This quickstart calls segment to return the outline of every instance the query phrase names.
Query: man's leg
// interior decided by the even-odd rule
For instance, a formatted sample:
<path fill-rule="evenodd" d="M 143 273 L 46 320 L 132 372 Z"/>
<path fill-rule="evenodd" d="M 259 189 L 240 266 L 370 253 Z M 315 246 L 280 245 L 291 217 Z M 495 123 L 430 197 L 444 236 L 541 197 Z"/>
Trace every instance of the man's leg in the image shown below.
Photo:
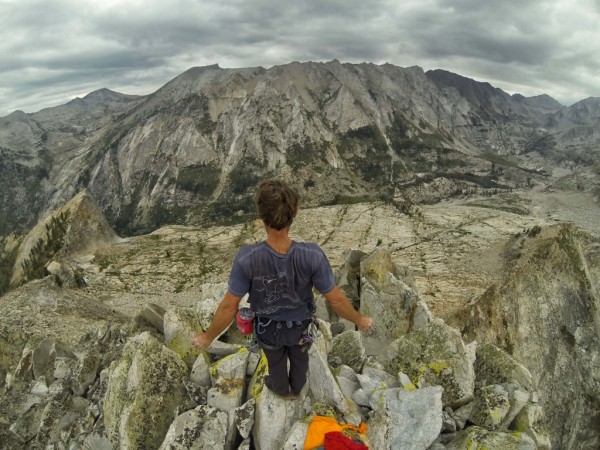
<path fill-rule="evenodd" d="M 310 343 L 300 345 L 295 345 L 287 348 L 290 362 L 289 381 L 291 390 L 294 394 L 299 394 L 306 382 L 309 362 L 309 358 L 308 351 L 311 345 Z"/>
<path fill-rule="evenodd" d="M 287 368 L 288 352 L 288 348 L 283 345 L 280 349 L 274 350 L 270 350 L 263 348 L 266 357 L 267 357 L 270 381 L 268 386 L 272 391 L 281 396 L 286 396 L 289 392 L 289 385 Z"/>

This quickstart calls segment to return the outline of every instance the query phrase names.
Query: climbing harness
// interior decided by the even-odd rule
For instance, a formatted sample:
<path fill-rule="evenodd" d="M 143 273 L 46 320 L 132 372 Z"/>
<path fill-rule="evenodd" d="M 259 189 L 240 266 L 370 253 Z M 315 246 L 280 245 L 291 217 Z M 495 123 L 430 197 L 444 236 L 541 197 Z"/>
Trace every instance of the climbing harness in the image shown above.
<path fill-rule="evenodd" d="M 272 321 L 272 319 L 267 319 L 267 322 L 263 323 L 261 320 L 261 318 L 257 316 L 256 319 L 256 334 L 259 335 L 264 333 L 266 329 L 266 328 Z"/>
<path fill-rule="evenodd" d="M 265 333 L 267 327 L 273 322 L 275 322 L 275 330 L 291 329 L 294 327 L 302 327 L 308 321 L 301 337 L 297 344 L 298 345 L 304 345 L 316 341 L 318 334 L 318 325 L 314 316 L 304 321 L 278 321 L 268 318 L 263 318 L 256 316 L 254 319 L 254 332 L 250 341 L 249 349 L 254 352 L 258 351 L 259 346 L 268 350 L 279 350 L 283 345 L 270 345 L 258 340 L 258 336 L 259 336 Z"/>

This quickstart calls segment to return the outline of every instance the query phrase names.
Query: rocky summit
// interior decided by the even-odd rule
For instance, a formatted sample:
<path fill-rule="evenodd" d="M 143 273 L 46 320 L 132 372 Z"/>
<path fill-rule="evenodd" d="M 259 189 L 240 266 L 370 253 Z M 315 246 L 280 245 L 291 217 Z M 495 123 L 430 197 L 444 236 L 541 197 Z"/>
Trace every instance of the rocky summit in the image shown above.
<path fill-rule="evenodd" d="M 291 64 L 270 68 L 224 69 L 214 66 L 191 69 L 149 96 L 130 96 L 103 89 L 61 106 L 30 114 L 17 112 L 0 119 L 0 445 L 1 449 L 302 449 L 313 423 L 333 421 L 349 426 L 344 433 L 374 449 L 597 449 L 600 445 L 600 228 L 598 144 L 600 126 L 599 99 L 589 98 L 566 108 L 547 96 L 526 98 L 444 71 L 333 62 Z M 287 179 L 301 194 L 301 208 L 291 230 L 292 239 L 319 243 L 334 267 L 338 283 L 358 310 L 375 318 L 374 332 L 364 334 L 334 314 L 321 296 L 317 299 L 318 337 L 310 349 L 309 382 L 297 398 L 283 400 L 264 387 L 266 360 L 233 325 L 204 352 L 191 346 L 191 334 L 207 327 L 226 289 L 231 264 L 239 246 L 264 240 L 264 230 L 253 211 L 252 196 L 258 180 L 269 177 Z"/>
<path fill-rule="evenodd" d="M 238 246 L 265 238 L 260 222 L 252 220 L 237 225 L 204 227 L 167 226 L 142 236 L 120 238 L 112 231 L 90 192 L 84 191 L 45 218 L 24 237 L 13 239 L 7 248 L 16 267 L 8 291 L 0 298 L 3 313 L 0 319 L 0 440 L 6 448 L 107 449 L 129 448 L 302 449 L 313 417 L 325 416 L 354 426 L 367 425 L 362 434 L 354 434 L 373 449 L 552 448 L 596 448 L 599 442 L 598 417 L 599 264 L 598 207 L 578 209 L 579 202 L 590 202 L 585 192 L 542 190 L 498 194 L 494 197 L 456 197 L 434 205 L 421 205 L 407 211 L 382 201 L 302 209 L 292 227 L 293 239 L 318 242 L 325 250 L 336 270 L 338 282 L 361 311 L 374 315 L 376 332 L 364 335 L 330 312 L 322 298 L 318 298 L 319 337 L 310 350 L 309 384 L 296 400 L 282 400 L 263 387 L 267 363 L 261 354 L 250 351 L 249 342 L 232 327 L 205 352 L 192 348 L 189 336 L 208 325 L 224 293 L 230 265 Z"/>

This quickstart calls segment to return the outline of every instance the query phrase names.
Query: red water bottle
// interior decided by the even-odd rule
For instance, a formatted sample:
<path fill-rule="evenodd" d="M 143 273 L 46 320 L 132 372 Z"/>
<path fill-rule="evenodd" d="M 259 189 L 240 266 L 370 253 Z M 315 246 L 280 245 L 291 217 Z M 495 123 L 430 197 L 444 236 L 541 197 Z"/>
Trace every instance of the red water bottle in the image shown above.
<path fill-rule="evenodd" d="M 255 314 L 250 308 L 245 307 L 239 309 L 236 318 L 237 326 L 240 333 L 245 336 L 251 334 L 253 331 L 253 321 Z"/>

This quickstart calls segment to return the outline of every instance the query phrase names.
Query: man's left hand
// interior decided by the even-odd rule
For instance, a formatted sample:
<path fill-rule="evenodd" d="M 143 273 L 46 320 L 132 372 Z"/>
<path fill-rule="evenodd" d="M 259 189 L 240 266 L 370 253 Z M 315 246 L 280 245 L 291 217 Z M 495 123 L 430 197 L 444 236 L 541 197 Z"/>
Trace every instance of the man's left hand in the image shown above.
<path fill-rule="evenodd" d="M 192 337 L 192 345 L 203 350 L 206 350 L 212 343 L 212 339 L 204 332 L 199 332 Z"/>

